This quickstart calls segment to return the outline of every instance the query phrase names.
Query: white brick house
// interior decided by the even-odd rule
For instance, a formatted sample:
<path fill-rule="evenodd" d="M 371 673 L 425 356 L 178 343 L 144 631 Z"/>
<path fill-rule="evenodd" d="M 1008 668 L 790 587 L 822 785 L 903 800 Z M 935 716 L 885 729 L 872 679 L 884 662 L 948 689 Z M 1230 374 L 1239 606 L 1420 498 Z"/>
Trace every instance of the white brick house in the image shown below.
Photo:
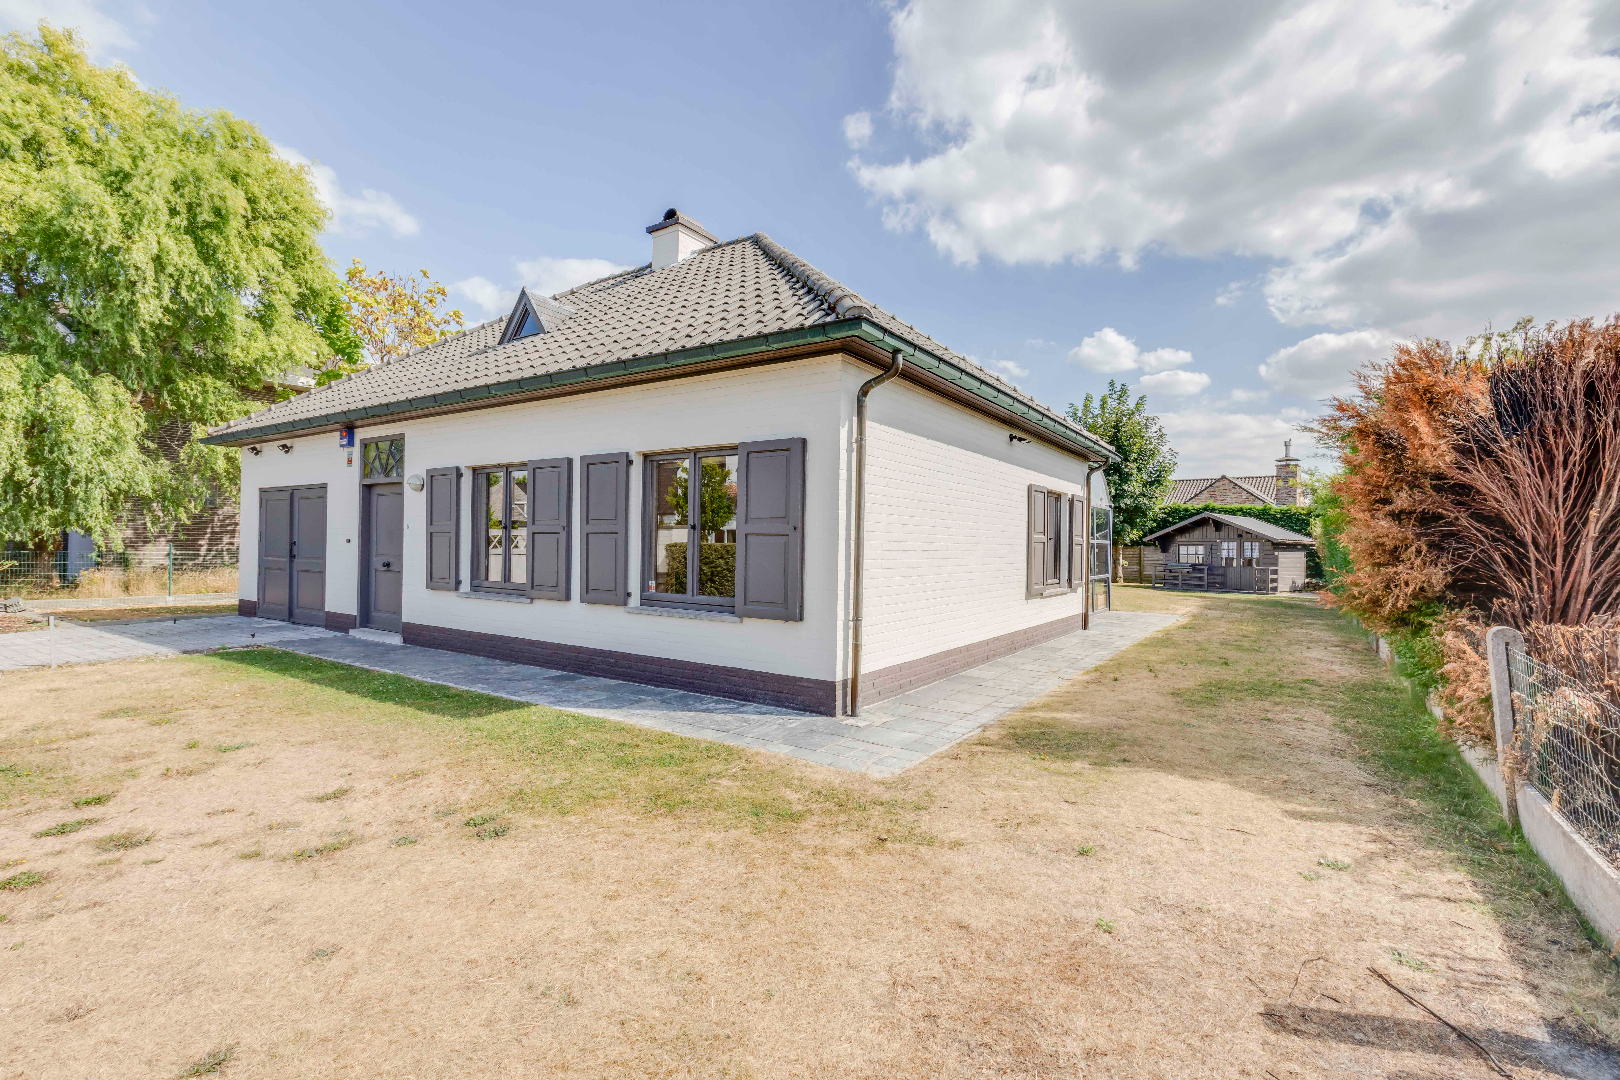
<path fill-rule="evenodd" d="M 723 244 L 674 211 L 654 226 L 652 263 L 548 298 L 521 296 L 512 314 L 219 428 L 207 441 L 242 448 L 241 610 L 248 614 L 386 634 L 417 644 L 836 715 L 869 703 L 1085 625 L 1089 607 L 1106 603 L 1108 496 L 1101 469 L 1113 451 L 1094 436 L 820 273 L 760 233 Z M 861 387 L 868 387 L 864 468 L 857 446 Z"/>

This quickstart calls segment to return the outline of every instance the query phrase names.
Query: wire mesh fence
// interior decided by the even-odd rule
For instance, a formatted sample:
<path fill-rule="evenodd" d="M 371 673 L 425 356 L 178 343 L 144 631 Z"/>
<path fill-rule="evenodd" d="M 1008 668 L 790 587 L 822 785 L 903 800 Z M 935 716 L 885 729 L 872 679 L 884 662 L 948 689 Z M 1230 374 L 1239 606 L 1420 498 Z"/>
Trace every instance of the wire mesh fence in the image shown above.
<path fill-rule="evenodd" d="M 1620 869 L 1620 710 L 1599 691 L 1519 650 L 1508 648 L 1508 668 L 1514 725 L 1514 767 L 1520 778 L 1533 787 L 1612 864 Z"/>
<path fill-rule="evenodd" d="M 102 552 L 94 549 L 84 550 L 63 549 L 48 555 L 26 550 L 0 550 L 0 597 L 31 599 L 58 597 L 90 598 L 202 593 L 233 593 L 237 586 L 237 554 L 226 550 L 201 553 L 178 551 Z"/>

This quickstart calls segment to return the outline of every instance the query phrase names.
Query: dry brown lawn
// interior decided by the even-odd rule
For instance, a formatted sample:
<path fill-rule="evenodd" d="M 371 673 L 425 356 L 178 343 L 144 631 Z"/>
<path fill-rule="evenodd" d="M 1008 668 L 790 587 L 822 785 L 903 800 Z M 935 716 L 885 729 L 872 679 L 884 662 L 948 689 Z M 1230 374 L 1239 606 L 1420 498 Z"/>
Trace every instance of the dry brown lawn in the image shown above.
<path fill-rule="evenodd" d="M 1620 1003 L 1615 971 L 1523 848 L 1481 816 L 1478 793 L 1453 774 L 1400 692 L 1339 618 L 1306 605 L 1242 598 L 1175 598 L 1119 589 L 1121 606 L 1176 605 L 1188 617 L 975 739 L 889 782 L 332 665 L 273 650 L 0 674 L 0 863 L 0 1077 L 727 1077 L 1483 1077 L 1495 1075 L 1474 1050 L 1367 973 L 1377 968 L 1479 1039 L 1520 1078 L 1612 1076 Z"/>

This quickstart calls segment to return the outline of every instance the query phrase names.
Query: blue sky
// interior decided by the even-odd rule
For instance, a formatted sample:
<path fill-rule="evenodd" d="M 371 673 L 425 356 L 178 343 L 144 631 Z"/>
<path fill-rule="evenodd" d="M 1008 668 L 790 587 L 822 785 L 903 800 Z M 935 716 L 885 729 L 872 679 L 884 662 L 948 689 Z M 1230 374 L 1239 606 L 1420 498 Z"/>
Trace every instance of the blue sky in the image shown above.
<path fill-rule="evenodd" d="M 866 296 L 1059 407 L 1122 377 L 1144 392 L 1169 428 L 1188 474 L 1269 472 L 1284 438 L 1362 363 L 1404 337 L 1462 335 L 1527 314 L 1560 318 L 1619 309 L 1620 16 L 1579 2 L 1429 5 L 1319 0 L 1223 7 L 1166 0 L 1125 7 L 1017 0 L 797 5 L 282 3 L 267 5 L 0 0 L 0 22 L 25 29 L 41 18 L 82 28 L 99 62 L 118 61 L 195 108 L 223 108 L 258 124 L 286 153 L 312 162 L 335 221 L 324 242 L 333 260 L 404 272 L 425 266 L 474 322 L 496 313 L 519 284 L 560 286 L 651 254 L 644 226 L 675 205 L 724 238 L 761 230 Z"/>

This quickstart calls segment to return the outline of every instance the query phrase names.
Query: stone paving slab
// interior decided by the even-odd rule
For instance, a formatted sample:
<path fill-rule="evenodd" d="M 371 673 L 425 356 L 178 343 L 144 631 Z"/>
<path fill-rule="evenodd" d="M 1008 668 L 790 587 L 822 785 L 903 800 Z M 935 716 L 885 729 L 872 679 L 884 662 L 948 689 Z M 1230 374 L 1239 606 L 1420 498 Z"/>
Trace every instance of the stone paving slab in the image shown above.
<path fill-rule="evenodd" d="M 1113 612 L 1095 614 L 1091 630 L 1075 632 L 866 708 L 859 719 L 841 719 L 407 645 L 394 645 L 268 620 L 230 616 L 92 627 L 78 626 L 0 636 L 0 669 L 162 656 L 263 644 L 359 667 L 699 738 L 783 754 L 837 768 L 888 778 L 950 746 L 1176 620 L 1170 615 Z"/>
<path fill-rule="evenodd" d="M 673 690 L 668 690 L 411 646 L 394 646 L 334 635 L 284 642 L 281 647 L 312 656 L 675 733 L 780 753 L 828 766 L 890 777 L 959 741 L 1176 620 L 1174 615 L 1109 612 L 1094 615 L 1092 630 L 1075 632 L 867 708 L 858 720 L 845 720 Z"/>
<path fill-rule="evenodd" d="M 0 635 L 0 670 L 168 656 L 259 644 L 277 644 L 316 637 L 340 637 L 321 628 L 294 625 L 277 621 L 230 615 L 205 618 L 188 618 L 95 626 L 59 624 L 55 630 L 36 630 Z"/>

